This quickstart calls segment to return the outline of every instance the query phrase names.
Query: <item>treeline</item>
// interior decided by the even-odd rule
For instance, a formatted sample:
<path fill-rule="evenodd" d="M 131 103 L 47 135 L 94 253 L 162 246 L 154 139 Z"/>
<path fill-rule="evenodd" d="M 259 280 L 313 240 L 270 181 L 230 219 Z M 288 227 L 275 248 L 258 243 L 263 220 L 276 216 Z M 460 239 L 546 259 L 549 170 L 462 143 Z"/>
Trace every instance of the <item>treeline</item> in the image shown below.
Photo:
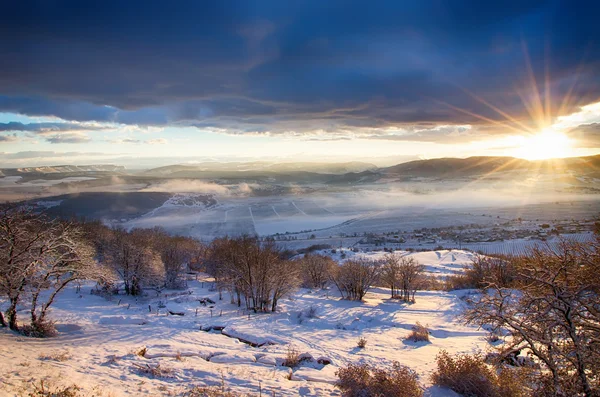
<path fill-rule="evenodd" d="M 330 257 L 323 255 L 309 253 L 291 260 L 289 252 L 280 250 L 272 241 L 262 242 L 255 237 L 243 236 L 236 238 L 225 237 L 214 240 L 208 247 L 205 261 L 206 271 L 214 277 L 221 297 L 224 292 L 229 294 L 231 302 L 256 312 L 275 311 L 279 300 L 300 286 L 315 289 L 321 289 L 331 285 L 335 286 L 343 299 L 361 301 L 372 286 L 380 285 L 390 287 L 392 297 L 414 302 L 415 291 L 424 284 L 423 266 L 416 263 L 413 259 L 390 254 L 380 261 L 357 257 L 345 261 L 339 264 Z"/>
<path fill-rule="evenodd" d="M 111 229 L 99 222 L 90 222 L 81 224 L 85 238 L 95 249 L 98 262 L 108 266 L 122 282 L 125 294 L 130 295 L 141 295 L 144 288 L 161 288 L 180 289 L 186 287 L 185 274 L 186 266 L 198 265 L 202 262 L 206 247 L 197 240 L 187 237 L 169 235 L 164 229 L 157 227 L 150 229 L 134 229 L 130 231 L 122 229 Z M 118 288 L 115 283 L 107 283 L 102 285 L 106 290 Z"/>

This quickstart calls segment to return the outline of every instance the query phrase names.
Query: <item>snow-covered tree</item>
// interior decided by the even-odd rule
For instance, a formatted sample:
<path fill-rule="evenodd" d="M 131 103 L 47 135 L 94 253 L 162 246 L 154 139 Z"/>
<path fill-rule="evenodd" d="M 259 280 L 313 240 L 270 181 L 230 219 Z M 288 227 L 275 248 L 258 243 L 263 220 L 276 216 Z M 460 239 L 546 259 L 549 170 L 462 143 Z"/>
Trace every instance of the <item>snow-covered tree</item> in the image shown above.
<path fill-rule="evenodd" d="M 19 330 L 17 318 L 17 304 L 30 304 L 30 330 L 32 334 L 41 335 L 52 328 L 47 326 L 46 315 L 58 293 L 75 280 L 108 277 L 104 268 L 93 260 L 93 249 L 84 239 L 83 230 L 75 223 L 50 219 L 42 214 L 37 214 L 24 207 L 5 207 L 0 212 L 0 291 L 7 299 L 9 304 L 6 313 L 7 325 L 14 330 Z"/>
<path fill-rule="evenodd" d="M 576 395 L 593 396 L 600 391 L 600 241 L 592 244 L 582 244 L 571 242 L 563 242 L 557 247 L 536 247 L 523 257 L 512 260 L 515 267 L 515 288 L 508 289 L 492 282 L 486 286 L 486 292 L 472 302 L 472 306 L 464 313 L 469 323 L 491 326 L 494 330 L 503 329 L 509 331 L 511 337 L 504 351 L 513 352 L 525 348 L 534 355 L 550 375 L 549 392 L 557 396 Z"/>

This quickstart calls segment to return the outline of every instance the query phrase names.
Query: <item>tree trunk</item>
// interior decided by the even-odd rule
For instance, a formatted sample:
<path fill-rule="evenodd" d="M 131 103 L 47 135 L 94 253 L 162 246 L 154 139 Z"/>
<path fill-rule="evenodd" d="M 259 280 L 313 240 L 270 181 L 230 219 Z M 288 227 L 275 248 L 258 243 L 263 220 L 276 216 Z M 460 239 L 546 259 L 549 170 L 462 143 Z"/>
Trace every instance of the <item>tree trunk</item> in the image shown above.
<path fill-rule="evenodd" d="M 3 327 L 7 327 L 7 324 L 4 318 L 4 316 L 2 312 L 0 310 L 0 325 Z"/>
<path fill-rule="evenodd" d="M 10 305 L 6 313 L 8 320 L 8 324 L 10 329 L 14 331 L 18 331 L 17 318 L 17 313 L 16 308 L 18 300 L 17 298 L 11 298 L 10 301 Z"/>
<path fill-rule="evenodd" d="M 277 303 L 277 298 L 275 297 L 273 297 L 272 306 L 271 311 L 274 312 L 276 311 Z"/>

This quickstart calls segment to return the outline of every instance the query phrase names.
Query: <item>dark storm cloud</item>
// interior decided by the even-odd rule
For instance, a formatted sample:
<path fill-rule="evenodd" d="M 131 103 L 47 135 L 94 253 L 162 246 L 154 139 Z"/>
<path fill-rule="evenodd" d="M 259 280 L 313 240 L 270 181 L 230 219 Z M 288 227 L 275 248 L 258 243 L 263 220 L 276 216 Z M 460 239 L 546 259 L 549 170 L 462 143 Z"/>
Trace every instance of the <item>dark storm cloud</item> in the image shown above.
<path fill-rule="evenodd" d="M 549 69 L 554 111 L 568 92 L 572 93 L 563 113 L 600 98 L 600 34 L 596 24 L 600 6 L 591 1 L 509 1 L 494 3 L 469 0 L 407 2 L 395 1 L 360 3 L 337 0 L 305 2 L 262 1 L 170 2 L 108 1 L 94 3 L 80 2 L 5 2 L 0 9 L 0 111 L 37 115 L 51 115 L 72 121 L 101 121 L 143 125 L 195 125 L 238 132 L 302 133 L 316 129 L 336 131 L 358 128 L 381 128 L 423 123 L 491 125 L 473 114 L 495 119 L 504 118 L 472 97 L 469 92 L 528 122 L 521 97 L 531 98 L 533 84 L 529 81 L 523 42 L 539 86 L 543 86 L 545 68 Z"/>

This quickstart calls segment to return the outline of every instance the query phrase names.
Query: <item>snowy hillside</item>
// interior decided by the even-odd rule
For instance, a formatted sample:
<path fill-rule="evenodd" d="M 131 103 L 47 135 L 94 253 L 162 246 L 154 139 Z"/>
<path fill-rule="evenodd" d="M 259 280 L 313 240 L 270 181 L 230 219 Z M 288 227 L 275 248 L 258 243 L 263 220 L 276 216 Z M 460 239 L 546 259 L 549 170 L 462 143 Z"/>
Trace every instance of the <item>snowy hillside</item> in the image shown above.
<path fill-rule="evenodd" d="M 223 382 L 234 390 L 258 395 L 258 390 L 279 396 L 319 396 L 340 394 L 334 386 L 336 369 L 349 362 L 364 362 L 385 367 L 395 360 L 409 366 L 418 373 L 427 395 L 444 397 L 453 393 L 430 386 L 429 376 L 434 367 L 434 359 L 440 348 L 454 353 L 486 350 L 485 331 L 465 326 L 456 317 L 463 304 L 460 298 L 467 292 L 420 291 L 413 305 L 389 300 L 389 290 L 378 288 L 371 290 L 363 303 L 340 300 L 336 290 L 301 290 L 282 302 L 278 314 L 250 314 L 229 303 L 229 295 L 220 300 L 207 275 L 192 276 L 186 291 L 151 292 L 144 298 L 113 296 L 110 300 L 90 294 L 93 284 L 84 285 L 78 294 L 75 286 L 62 292 L 51 314 L 60 332 L 58 337 L 47 339 L 28 339 L 2 329 L 0 336 L 0 352 L 5 359 L 0 362 L 0 390 L 3 395 L 16 395 L 28 380 L 45 378 L 57 385 L 77 384 L 90 391 L 95 387 L 114 396 L 129 395 L 153 396 L 170 393 L 180 393 L 192 385 L 219 385 Z M 464 251 L 432 251 L 419 253 L 405 253 L 425 265 L 428 272 L 444 275 L 453 274 L 470 261 L 472 254 Z M 418 321 L 430 329 L 430 342 L 413 343 L 404 339 Z M 290 349 L 295 349 L 307 359 L 295 371 L 281 365 Z M 159 366 L 162 376 L 148 376 L 143 369 Z M 377 259 L 382 253 L 356 254 L 347 250 L 346 256 L 365 255 Z M 361 336 L 367 339 L 366 349 L 358 349 L 357 342 Z M 145 357 L 135 354 L 144 348 Z"/>

